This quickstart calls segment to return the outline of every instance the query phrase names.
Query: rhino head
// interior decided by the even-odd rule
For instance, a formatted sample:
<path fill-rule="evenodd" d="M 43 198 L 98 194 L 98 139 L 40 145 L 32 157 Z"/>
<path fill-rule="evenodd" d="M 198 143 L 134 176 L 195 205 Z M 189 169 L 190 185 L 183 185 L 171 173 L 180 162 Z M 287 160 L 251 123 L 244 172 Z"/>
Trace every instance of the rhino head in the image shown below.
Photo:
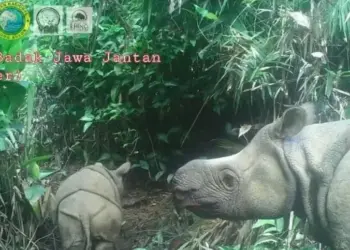
<path fill-rule="evenodd" d="M 225 157 L 206 160 L 198 159 L 190 161 L 175 172 L 172 182 L 172 187 L 174 195 L 174 201 L 178 207 L 186 208 L 200 217 L 211 219 L 218 218 L 227 220 L 238 219 L 242 220 L 251 219 L 276 218 L 284 215 L 292 210 L 297 196 L 297 187 L 296 180 L 289 168 L 283 152 L 283 140 L 298 140 L 298 133 L 306 126 L 316 121 L 316 106 L 308 103 L 302 106 L 287 109 L 282 116 L 274 122 L 263 127 L 258 132 L 249 144 L 237 154 Z"/>

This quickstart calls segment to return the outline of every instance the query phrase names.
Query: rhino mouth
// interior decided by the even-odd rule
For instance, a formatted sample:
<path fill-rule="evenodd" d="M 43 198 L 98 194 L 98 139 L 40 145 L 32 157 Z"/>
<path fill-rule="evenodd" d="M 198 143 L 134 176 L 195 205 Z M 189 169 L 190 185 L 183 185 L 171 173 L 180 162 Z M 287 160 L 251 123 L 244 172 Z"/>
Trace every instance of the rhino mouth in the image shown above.
<path fill-rule="evenodd" d="M 215 210 L 216 206 L 215 203 L 204 203 L 206 204 L 190 205 L 185 206 L 183 207 L 189 210 L 198 211 L 200 210 L 205 211 L 210 211 Z"/>
<path fill-rule="evenodd" d="M 189 205 L 184 207 L 196 215 L 200 217 L 210 219 L 214 219 L 218 217 L 218 214 L 216 213 L 217 209 L 217 204 L 213 202 L 208 202 L 203 204 L 197 205 Z"/>
<path fill-rule="evenodd" d="M 173 196 L 174 200 L 178 207 L 180 207 L 188 210 L 200 217 L 205 218 L 216 218 L 216 211 L 218 211 L 219 207 L 218 202 L 214 199 L 206 197 L 199 197 L 195 194 L 197 190 L 191 190 L 191 191 L 180 189 L 182 188 L 175 188 L 173 192 Z"/>
<path fill-rule="evenodd" d="M 215 212 L 218 208 L 218 204 L 217 202 L 205 200 L 206 201 L 197 201 L 192 199 L 188 199 L 180 200 L 176 199 L 176 202 L 179 207 L 186 209 L 192 212 L 198 216 L 200 217 L 207 218 L 212 218 L 216 217 L 216 213 Z"/>

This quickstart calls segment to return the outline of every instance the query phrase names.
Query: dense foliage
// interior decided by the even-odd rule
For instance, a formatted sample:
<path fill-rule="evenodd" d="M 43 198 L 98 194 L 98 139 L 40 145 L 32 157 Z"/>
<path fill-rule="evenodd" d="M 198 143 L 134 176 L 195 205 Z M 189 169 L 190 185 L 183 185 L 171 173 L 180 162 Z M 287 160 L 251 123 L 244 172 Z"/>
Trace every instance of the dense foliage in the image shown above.
<path fill-rule="evenodd" d="M 281 1 L 277 0 L 267 1 L 248 0 L 236 1 L 150 1 L 55 1 L 24 1 L 30 11 L 34 4 L 67 5 L 92 5 L 94 9 L 94 26 L 92 35 L 33 37 L 30 32 L 24 39 L 13 41 L 0 40 L 1 52 L 15 55 L 19 50 L 29 53 L 39 51 L 45 61 L 41 64 L 0 64 L 0 69 L 7 72 L 21 70 L 24 80 L 18 83 L 7 81 L 0 81 L 0 138 L 1 168 L 0 193 L 1 222 L 0 247 L 13 246 L 17 249 L 23 249 L 28 245 L 36 245 L 30 240 L 35 233 L 33 228 L 41 223 L 45 209 L 37 205 L 44 203 L 40 199 L 47 189 L 43 180 L 55 172 L 48 167 L 60 169 L 68 162 L 83 160 L 85 164 L 98 160 L 112 159 L 118 163 L 128 158 L 153 181 L 165 180 L 168 174 L 185 162 L 195 157 L 207 155 L 207 142 L 218 137 L 228 138 L 234 128 L 244 124 L 263 123 L 275 119 L 287 105 L 326 98 L 338 115 L 328 119 L 341 119 L 350 115 L 347 100 L 349 96 L 349 71 L 350 1 L 344 0 L 328 1 Z M 106 51 L 119 54 L 159 55 L 161 61 L 154 63 L 101 63 Z M 56 64 L 51 61 L 57 51 L 67 54 L 90 54 L 93 59 L 91 63 L 81 62 Z M 262 242 L 277 247 L 285 240 L 278 237 L 271 237 L 271 232 L 281 233 L 274 226 Z"/>

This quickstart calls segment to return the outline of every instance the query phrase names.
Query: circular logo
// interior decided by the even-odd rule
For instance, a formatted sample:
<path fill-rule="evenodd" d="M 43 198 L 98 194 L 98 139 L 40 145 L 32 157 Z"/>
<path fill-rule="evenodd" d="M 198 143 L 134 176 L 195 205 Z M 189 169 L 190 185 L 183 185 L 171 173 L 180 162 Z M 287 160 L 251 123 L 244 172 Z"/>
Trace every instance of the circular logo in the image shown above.
<path fill-rule="evenodd" d="M 25 33 L 29 30 L 30 24 L 30 14 L 26 9 L 24 5 L 18 2 L 8 1 L 0 3 L 0 38 L 11 40 L 15 40 L 25 36 Z"/>
<path fill-rule="evenodd" d="M 40 32 L 45 33 L 57 33 L 58 31 L 58 26 L 61 20 L 59 12 L 55 9 L 51 7 L 46 7 L 42 9 L 37 13 L 36 20 L 38 24 Z"/>
<path fill-rule="evenodd" d="M 72 15 L 73 22 L 74 21 L 78 21 L 87 20 L 87 14 L 82 10 L 79 10 L 75 11 Z"/>

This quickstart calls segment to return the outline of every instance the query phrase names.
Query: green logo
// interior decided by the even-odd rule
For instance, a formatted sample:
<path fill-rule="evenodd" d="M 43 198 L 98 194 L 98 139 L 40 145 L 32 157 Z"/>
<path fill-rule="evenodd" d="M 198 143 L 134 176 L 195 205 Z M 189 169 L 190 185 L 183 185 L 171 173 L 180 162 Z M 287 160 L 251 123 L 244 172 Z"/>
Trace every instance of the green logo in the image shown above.
<path fill-rule="evenodd" d="M 20 38 L 24 36 L 29 29 L 30 25 L 30 15 L 23 4 L 13 1 L 7 1 L 0 3 L 0 38 L 11 40 L 15 40 Z"/>

